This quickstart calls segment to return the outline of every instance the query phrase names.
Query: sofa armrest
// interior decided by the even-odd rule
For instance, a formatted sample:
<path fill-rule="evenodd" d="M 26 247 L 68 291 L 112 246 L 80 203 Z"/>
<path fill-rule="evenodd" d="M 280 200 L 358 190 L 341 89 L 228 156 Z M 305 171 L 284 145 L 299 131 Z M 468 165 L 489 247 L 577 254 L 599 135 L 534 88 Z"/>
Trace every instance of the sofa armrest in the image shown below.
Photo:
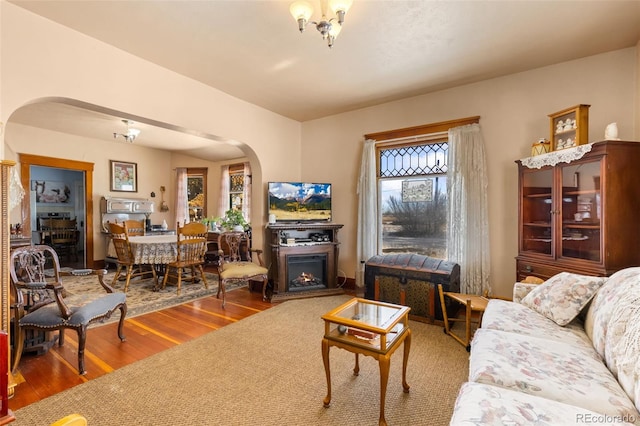
<path fill-rule="evenodd" d="M 513 302 L 520 303 L 525 296 L 540 284 L 525 283 L 521 282 L 515 282 L 513 289 Z"/>

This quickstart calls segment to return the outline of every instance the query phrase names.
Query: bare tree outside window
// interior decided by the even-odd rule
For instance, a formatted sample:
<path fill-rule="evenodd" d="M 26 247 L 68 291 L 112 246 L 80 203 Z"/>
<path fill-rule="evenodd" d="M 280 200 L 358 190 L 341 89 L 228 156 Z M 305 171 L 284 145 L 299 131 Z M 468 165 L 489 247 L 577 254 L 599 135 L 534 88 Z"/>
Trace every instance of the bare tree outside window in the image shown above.
<path fill-rule="evenodd" d="M 396 146 L 379 149 L 379 194 L 383 227 L 382 238 L 382 252 L 387 253 L 396 253 L 401 252 L 416 253 L 438 258 L 446 259 L 446 234 L 448 211 L 446 177 L 447 142 L 441 142 Z"/>

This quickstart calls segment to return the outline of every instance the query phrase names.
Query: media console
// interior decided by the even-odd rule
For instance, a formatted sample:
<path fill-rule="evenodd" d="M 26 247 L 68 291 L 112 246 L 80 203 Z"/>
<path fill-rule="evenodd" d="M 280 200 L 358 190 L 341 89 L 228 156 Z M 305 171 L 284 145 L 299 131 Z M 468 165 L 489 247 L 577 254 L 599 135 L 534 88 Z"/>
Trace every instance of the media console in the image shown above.
<path fill-rule="evenodd" d="M 271 251 L 271 276 L 274 286 L 274 297 L 281 298 L 296 296 L 303 296 L 305 292 L 311 291 L 330 294 L 338 293 L 337 279 L 339 248 L 338 232 L 343 226 L 342 224 L 326 223 L 294 223 L 282 222 L 267 225 L 267 238 Z"/>

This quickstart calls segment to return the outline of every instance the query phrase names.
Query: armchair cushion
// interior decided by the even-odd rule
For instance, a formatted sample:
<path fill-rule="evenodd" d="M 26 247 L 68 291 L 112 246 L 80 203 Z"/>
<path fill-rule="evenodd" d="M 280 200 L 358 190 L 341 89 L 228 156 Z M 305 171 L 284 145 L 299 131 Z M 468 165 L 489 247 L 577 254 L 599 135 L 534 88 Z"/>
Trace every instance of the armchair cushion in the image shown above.
<path fill-rule="evenodd" d="M 261 266 L 252 262 L 235 262 L 231 263 L 226 263 L 222 265 L 222 269 L 220 273 L 220 277 L 224 279 L 228 279 L 248 277 L 265 274 L 268 272 L 267 268 Z"/>
<path fill-rule="evenodd" d="M 119 305 L 126 302 L 126 294 L 117 292 L 119 293 L 99 294 L 95 294 L 94 300 L 83 305 L 78 303 L 71 297 L 65 300 L 70 309 L 71 313 L 70 319 L 66 320 L 61 316 L 59 308 L 56 304 L 51 304 L 40 308 L 22 317 L 19 322 L 21 326 L 30 326 L 50 328 L 55 329 L 64 324 L 74 326 L 83 324 L 87 324 L 94 319 L 105 316 L 106 312 L 114 310 Z"/>
<path fill-rule="evenodd" d="M 571 322 L 589 302 L 604 283 L 606 279 L 602 277 L 586 276 L 567 272 L 562 272 L 552 277 L 534 289 L 526 296 L 522 299 L 521 303 L 539 313 L 550 319 L 559 325 L 564 326 Z"/>

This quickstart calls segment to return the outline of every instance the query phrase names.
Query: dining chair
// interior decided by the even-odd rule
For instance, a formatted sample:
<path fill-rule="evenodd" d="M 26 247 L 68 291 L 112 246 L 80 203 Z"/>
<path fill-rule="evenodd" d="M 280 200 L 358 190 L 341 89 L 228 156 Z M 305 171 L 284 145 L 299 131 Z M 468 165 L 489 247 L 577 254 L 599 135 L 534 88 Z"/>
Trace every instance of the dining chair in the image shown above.
<path fill-rule="evenodd" d="M 77 246 L 78 242 L 78 232 L 76 219 L 50 219 L 48 229 L 50 244 L 59 255 L 63 253 L 67 255 L 67 260 L 70 260 L 72 253 L 76 261 L 78 260 Z"/>
<path fill-rule="evenodd" d="M 57 253 L 48 245 L 35 245 L 17 248 L 10 254 L 10 279 L 13 318 L 15 333 L 12 357 L 12 371 L 16 371 L 24 346 L 24 330 L 58 331 L 58 346 L 64 346 L 64 329 L 74 329 L 78 336 L 78 371 L 82 376 L 86 373 L 84 355 L 88 325 L 108 319 L 116 310 L 120 310 L 120 317 L 117 332 L 121 342 L 126 340 L 123 332 L 124 320 L 127 312 L 126 295 L 116 291 L 103 280 L 107 271 L 103 269 L 98 270 L 86 269 L 67 271 L 61 271 Z M 62 280 L 63 276 L 90 276 L 96 276 L 102 291 L 78 294 L 66 294 Z M 47 263 L 51 263 L 54 267 L 46 268 Z"/>
<path fill-rule="evenodd" d="M 145 235 L 145 222 L 141 220 L 126 220 L 123 222 L 126 228 L 128 236 L 141 236 Z"/>
<path fill-rule="evenodd" d="M 177 253 L 175 261 L 167 264 L 161 288 L 165 288 L 169 277 L 175 278 L 177 283 L 177 295 L 180 295 L 183 274 L 187 268 L 191 273 L 183 278 L 194 283 L 198 282 L 197 273 L 199 273 L 206 289 L 208 289 L 208 285 L 203 267 L 207 245 L 207 226 L 199 222 L 190 222 L 181 227 L 177 222 Z"/>
<path fill-rule="evenodd" d="M 218 268 L 219 282 L 217 298 L 222 291 L 222 306 L 225 307 L 225 302 L 226 284 L 230 282 L 247 282 L 251 280 L 258 279 L 263 280 L 262 292 L 263 300 L 267 300 L 266 292 L 268 281 L 268 268 L 265 267 L 261 258 L 262 250 L 249 248 L 248 242 L 248 236 L 246 232 L 222 232 L 218 237 Z M 255 263 L 252 258 L 252 253 L 256 254 L 258 263 Z"/>
<path fill-rule="evenodd" d="M 115 286 L 122 273 L 125 273 L 126 279 L 124 290 L 125 294 L 128 290 L 131 278 L 152 275 L 154 282 L 154 288 L 157 288 L 158 282 L 156 271 L 153 265 L 137 265 L 135 262 L 135 257 L 133 253 L 129 239 L 129 235 L 127 231 L 126 222 L 122 225 L 109 222 L 108 225 L 114 249 L 115 249 L 117 258 L 117 268 L 111 285 Z"/>

